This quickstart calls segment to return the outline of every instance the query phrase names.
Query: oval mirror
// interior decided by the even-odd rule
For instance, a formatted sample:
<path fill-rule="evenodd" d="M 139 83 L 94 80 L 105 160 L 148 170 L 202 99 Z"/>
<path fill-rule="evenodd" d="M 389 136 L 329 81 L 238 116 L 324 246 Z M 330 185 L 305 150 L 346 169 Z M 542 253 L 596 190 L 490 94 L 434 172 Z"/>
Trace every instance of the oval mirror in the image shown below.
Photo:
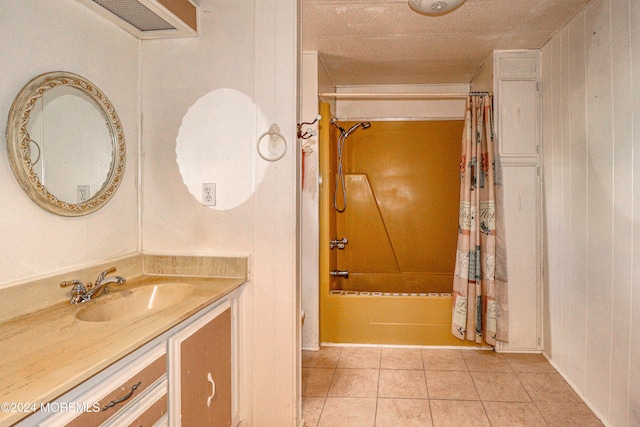
<path fill-rule="evenodd" d="M 80 76 L 66 72 L 52 72 L 38 76 L 32 80 L 20 91 L 10 110 L 7 127 L 7 144 L 9 161 L 14 174 L 24 191 L 41 207 L 51 212 L 65 216 L 81 216 L 98 210 L 112 197 L 122 180 L 125 164 L 125 142 L 121 123 L 113 106 L 106 96 L 92 83 Z"/>

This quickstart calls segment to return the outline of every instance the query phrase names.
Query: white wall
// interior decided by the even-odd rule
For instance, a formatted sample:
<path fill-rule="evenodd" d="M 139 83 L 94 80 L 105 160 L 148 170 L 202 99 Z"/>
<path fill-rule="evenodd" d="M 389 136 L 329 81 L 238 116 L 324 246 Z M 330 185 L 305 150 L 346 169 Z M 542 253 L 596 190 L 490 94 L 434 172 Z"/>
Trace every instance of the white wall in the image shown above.
<path fill-rule="evenodd" d="M 320 345 L 319 328 L 319 183 L 318 143 L 319 139 L 317 134 L 299 142 L 303 147 L 307 147 L 307 152 L 302 154 L 304 163 L 304 173 L 302 177 L 301 208 L 301 281 L 301 295 L 302 305 L 305 315 L 302 331 L 302 348 L 306 350 L 319 350 Z M 303 52 L 302 57 L 300 86 L 301 90 L 301 122 L 313 122 L 319 113 L 318 89 L 322 67 L 319 61 L 317 52 Z M 301 128 L 303 133 L 310 129 L 317 133 L 320 126 L 316 123 L 312 125 L 305 125 Z"/>
<path fill-rule="evenodd" d="M 596 0 L 543 48 L 543 133 L 545 226 L 544 349 L 556 366 L 603 418 L 612 426 L 640 426 L 640 249 L 640 83 L 640 2 L 633 0 Z"/>
<path fill-rule="evenodd" d="M 104 208 L 88 216 L 72 218 L 61 217 L 41 209 L 23 192 L 13 175 L 8 162 L 6 148 L 0 151 L 0 288 L 18 282 L 135 252 L 138 248 L 137 227 L 137 152 L 138 136 L 137 123 L 138 113 L 137 80 L 138 76 L 137 55 L 138 43 L 134 38 L 74 1 L 62 0 L 22 0 L 18 1 L 3 1 L 0 10 L 0 67 L 2 78 L 0 89 L 0 117 L 5 121 L 15 96 L 26 83 L 38 74 L 51 71 L 69 71 L 83 76 L 99 87 L 112 102 L 122 122 L 127 146 L 126 168 L 124 178 L 117 192 Z M 0 146 L 6 147 L 6 136 L 2 131 Z"/>
<path fill-rule="evenodd" d="M 297 59 L 296 2 L 292 0 L 201 0 L 200 38 L 145 41 L 142 48 L 143 149 L 142 198 L 143 251 L 164 253 L 251 254 L 250 281 L 242 296 L 243 327 L 247 333 L 241 349 L 246 369 L 242 371 L 241 408 L 248 426 L 295 426 L 298 394 L 300 308 L 296 278 L 296 201 L 296 166 L 299 156 L 295 138 Z M 270 164 L 257 155 L 256 140 L 276 122 L 287 141 L 288 151 L 282 160 Z M 201 206 L 201 184 L 205 182 L 217 183 L 217 207 Z M 263 138 L 262 151 L 272 156 L 281 152 L 282 142 Z"/>
<path fill-rule="evenodd" d="M 483 91 L 494 92 L 494 56 L 492 53 L 485 61 L 479 73 L 476 75 L 471 83 L 471 91 Z"/>
<path fill-rule="evenodd" d="M 336 92 L 336 86 L 328 72 L 322 60 L 322 58 L 316 51 L 316 55 L 318 56 L 318 66 L 317 70 L 318 76 L 318 80 L 317 84 L 318 88 L 317 92 L 320 93 L 326 92 L 327 93 L 331 93 Z M 321 102 L 329 103 L 331 111 L 335 114 L 336 110 L 336 100 L 332 97 L 327 98 L 320 99 L 320 103 Z"/>
<path fill-rule="evenodd" d="M 302 176 L 301 209 L 301 239 L 300 243 L 301 261 L 301 296 L 302 308 L 305 315 L 301 338 L 302 348 L 306 350 L 320 350 L 319 319 L 319 251 L 319 189 L 319 150 L 318 143 L 319 139 L 317 135 L 300 142 L 304 147 L 308 147 L 311 151 L 304 153 L 304 172 Z M 311 51 L 302 53 L 301 76 L 300 85 L 301 89 L 300 122 L 312 122 L 319 113 L 319 102 L 328 102 L 332 112 L 337 108 L 335 98 L 318 99 L 318 93 L 323 92 L 331 93 L 337 91 L 317 52 Z M 309 126 L 303 126 L 303 132 L 309 128 L 319 132 L 319 123 Z"/>

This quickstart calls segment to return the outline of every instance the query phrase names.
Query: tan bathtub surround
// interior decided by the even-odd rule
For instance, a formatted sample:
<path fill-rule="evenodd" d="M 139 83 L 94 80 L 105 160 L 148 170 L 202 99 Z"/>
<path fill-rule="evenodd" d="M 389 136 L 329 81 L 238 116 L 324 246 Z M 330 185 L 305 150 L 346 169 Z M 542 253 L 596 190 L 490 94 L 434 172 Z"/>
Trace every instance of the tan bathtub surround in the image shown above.
<path fill-rule="evenodd" d="M 24 310 L 28 313 L 0 323 L 0 402 L 26 402 L 38 404 L 54 399 L 161 334 L 203 308 L 230 293 L 246 282 L 246 266 L 235 271 L 236 277 L 202 277 L 142 275 L 135 276 L 135 264 L 142 272 L 142 256 L 136 255 L 121 263 L 115 263 L 120 275 L 127 276 L 128 282 L 123 288 L 128 289 L 151 284 L 174 283 L 178 282 L 193 286 L 195 290 L 183 300 L 169 307 L 151 314 L 101 322 L 86 322 L 78 320 L 75 315 L 77 311 L 91 302 L 77 306 L 69 304 L 69 290 L 64 288 L 61 296 L 52 291 L 57 302 L 37 303 L 42 309 L 29 313 L 27 308 L 11 309 L 13 314 Z M 76 278 L 83 280 L 94 280 L 98 273 L 115 264 L 110 262 L 75 272 L 38 280 L 32 283 L 0 290 L 0 298 L 3 308 L 10 305 L 6 300 L 15 305 L 19 302 L 32 305 L 32 301 L 15 297 L 23 287 L 33 292 L 46 286 L 59 290 L 58 281 Z M 0 412 L 0 426 L 10 425 L 28 414 Z M 179 267 L 183 261 L 187 265 L 203 265 L 207 263 L 187 257 L 174 257 L 174 264 Z M 223 258 L 220 265 L 228 265 Z M 211 266 L 217 262 L 210 259 Z"/>

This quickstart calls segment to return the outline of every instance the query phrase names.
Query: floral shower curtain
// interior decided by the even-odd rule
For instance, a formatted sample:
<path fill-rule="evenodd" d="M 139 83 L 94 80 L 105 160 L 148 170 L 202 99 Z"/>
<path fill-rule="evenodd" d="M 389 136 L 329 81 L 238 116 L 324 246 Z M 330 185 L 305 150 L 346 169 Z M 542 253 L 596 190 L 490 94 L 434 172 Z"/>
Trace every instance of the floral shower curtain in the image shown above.
<path fill-rule="evenodd" d="M 492 99 L 491 95 L 479 95 L 471 94 L 467 100 L 460 169 L 461 182 L 458 239 L 453 290 L 453 307 L 452 332 L 456 337 L 495 346 L 497 341 L 508 341 L 508 321 L 506 263 L 506 253 L 504 245 L 501 180 L 499 157 L 495 155 L 494 146 Z"/>

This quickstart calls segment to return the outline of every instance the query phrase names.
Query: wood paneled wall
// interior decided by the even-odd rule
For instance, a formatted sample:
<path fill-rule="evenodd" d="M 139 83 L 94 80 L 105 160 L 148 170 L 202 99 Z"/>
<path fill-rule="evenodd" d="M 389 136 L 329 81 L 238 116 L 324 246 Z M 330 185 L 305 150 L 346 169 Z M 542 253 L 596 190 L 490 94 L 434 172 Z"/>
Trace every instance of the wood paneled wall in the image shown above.
<path fill-rule="evenodd" d="M 640 183 L 640 2 L 633 0 L 595 0 L 543 48 L 542 126 L 544 165 L 544 233 L 545 237 L 544 322 L 544 349 L 556 366 L 607 424 L 614 426 L 640 426 Z"/>

